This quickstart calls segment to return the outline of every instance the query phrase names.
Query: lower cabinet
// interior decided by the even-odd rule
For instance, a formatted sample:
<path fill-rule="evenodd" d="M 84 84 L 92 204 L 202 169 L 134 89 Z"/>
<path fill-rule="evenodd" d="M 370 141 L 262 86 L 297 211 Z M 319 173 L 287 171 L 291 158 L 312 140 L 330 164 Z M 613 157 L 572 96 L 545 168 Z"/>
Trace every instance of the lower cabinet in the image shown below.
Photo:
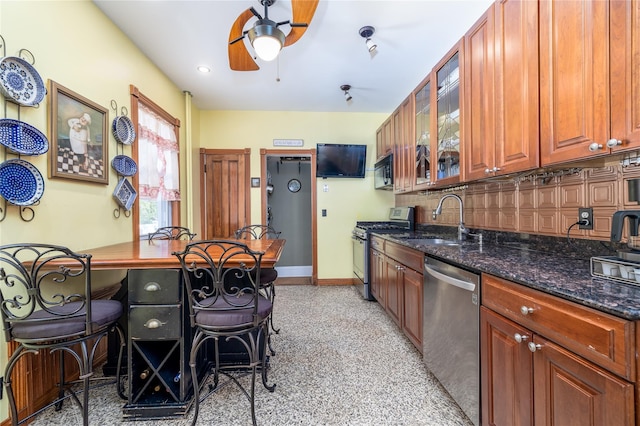
<path fill-rule="evenodd" d="M 377 237 L 372 237 L 372 241 L 370 253 L 371 266 L 370 277 L 372 288 L 372 293 L 380 305 L 384 307 L 387 313 L 420 352 L 422 352 L 423 296 L 423 276 L 422 272 L 424 253 L 390 241 L 385 241 Z"/>
<path fill-rule="evenodd" d="M 130 270 L 128 278 L 128 343 L 127 347 L 129 399 L 123 409 L 124 417 L 129 419 L 144 418 L 162 418 L 183 416 L 188 410 L 193 400 L 191 373 L 188 361 L 192 331 L 183 305 L 181 271 L 166 269 L 151 269 L 147 270 Z M 206 362 L 199 362 L 200 365 L 206 366 Z"/>
<path fill-rule="evenodd" d="M 634 327 L 633 323 L 494 277 L 483 275 L 481 318 L 481 346 L 482 424 L 499 426 L 550 425 L 635 425 L 634 390 L 635 370 L 634 354 L 635 350 Z"/>

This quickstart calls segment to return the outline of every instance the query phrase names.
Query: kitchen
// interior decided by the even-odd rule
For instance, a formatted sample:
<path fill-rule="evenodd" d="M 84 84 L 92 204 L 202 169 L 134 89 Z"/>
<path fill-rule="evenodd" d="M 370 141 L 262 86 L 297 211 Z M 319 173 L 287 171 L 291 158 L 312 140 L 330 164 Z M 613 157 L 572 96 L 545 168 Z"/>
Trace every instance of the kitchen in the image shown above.
<path fill-rule="evenodd" d="M 563 236 L 570 225 L 576 221 L 577 208 L 592 204 L 595 210 L 594 232 L 574 230 L 579 235 L 607 241 L 610 227 L 606 223 L 617 210 L 630 209 L 634 206 L 621 196 L 624 190 L 620 175 L 634 175 L 634 165 L 620 167 L 615 162 L 589 173 L 568 174 L 561 180 L 557 175 L 533 176 L 517 184 L 512 181 L 470 185 L 465 191 L 465 225 L 473 229 L 501 229 L 514 232 Z M 58 16 L 60 21 L 64 21 L 70 10 L 61 13 L 50 5 L 42 5 L 42 16 L 36 16 L 38 31 L 25 32 L 19 24 L 6 17 L 13 12 L 31 16 L 20 4 L 2 3 L 2 34 L 12 50 L 25 46 L 34 51 L 39 69 L 45 77 L 58 78 L 61 74 L 67 85 L 106 104 L 114 97 L 126 105 L 130 81 L 149 81 L 147 86 L 154 95 L 154 99 L 187 121 L 181 111 L 185 95 L 178 89 L 166 87 L 166 79 L 90 4 L 73 4 L 87 15 L 85 21 L 105 30 L 102 38 L 90 41 L 99 45 L 103 53 L 88 61 L 93 68 L 91 72 L 81 67 L 67 67 L 74 57 L 65 57 L 61 47 L 78 43 L 72 30 L 55 48 L 44 41 L 41 32 L 59 34 L 62 30 L 45 16 Z M 319 251 L 317 261 L 319 281 L 327 283 L 334 279 L 351 278 L 350 231 L 357 220 L 385 220 L 390 206 L 418 206 L 417 219 L 418 223 L 431 223 L 430 213 L 436 206 L 441 194 L 424 195 L 413 191 L 396 195 L 390 191 L 371 191 L 373 178 L 369 177 L 361 181 L 338 182 L 317 182 L 320 187 L 325 183 L 329 185 L 329 192 L 318 191 L 318 217 L 322 208 L 328 209 L 328 221 L 318 221 Z M 130 223 L 125 219 L 114 220 L 111 215 L 113 204 L 110 187 L 93 186 L 48 180 L 46 194 L 32 222 L 24 223 L 13 208 L 9 208 L 0 239 L 2 243 L 34 238 L 65 242 L 74 247 L 87 247 L 85 232 L 70 232 L 64 227 L 53 227 L 49 224 L 67 224 L 73 206 L 83 206 L 83 214 L 73 221 L 74 230 L 101 225 L 91 246 L 107 244 L 130 238 Z M 280 113 L 267 111 L 239 114 L 229 111 L 204 111 L 193 119 L 199 122 L 198 140 L 205 141 L 207 134 L 216 134 L 216 139 L 236 142 L 243 146 L 259 147 L 249 140 L 270 141 L 281 136 L 281 128 L 308 141 L 345 141 L 368 144 L 372 153 L 375 129 L 387 118 L 388 114 L 307 114 L 299 112 Z M 32 111 L 21 111 L 22 118 L 42 129 L 47 128 L 45 108 Z M 437 222 L 455 226 L 459 220 L 456 206 L 447 204 Z M 333 222 L 335 207 L 346 200 L 352 208 L 348 218 L 341 215 Z M 252 219 L 259 222 L 260 192 L 252 190 Z M 93 76 L 98 73 L 105 92 L 95 93 Z M 252 176 L 260 176 L 259 165 L 252 161 Z M 44 159 L 36 159 L 36 164 L 43 172 L 47 167 Z M 194 193 L 197 193 L 197 173 L 193 172 Z M 616 195 L 613 199 L 600 198 L 604 193 Z M 368 159 L 371 168 L 375 160 L 371 154 Z M 551 184 L 545 187 L 537 184 L 546 180 Z M 248 119 L 254 124 L 250 129 L 245 124 Z M 131 62 L 136 64 L 135 68 L 124 65 Z M 199 222 L 194 218 L 194 227 L 198 228 Z"/>

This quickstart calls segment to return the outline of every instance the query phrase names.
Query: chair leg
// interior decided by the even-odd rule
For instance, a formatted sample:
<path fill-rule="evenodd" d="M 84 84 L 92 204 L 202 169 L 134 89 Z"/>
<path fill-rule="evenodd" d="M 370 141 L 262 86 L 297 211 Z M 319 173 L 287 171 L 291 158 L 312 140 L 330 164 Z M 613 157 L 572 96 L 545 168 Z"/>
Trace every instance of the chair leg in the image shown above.
<path fill-rule="evenodd" d="M 126 346 L 126 342 L 123 331 L 120 325 L 117 323 L 114 327 L 118 335 L 120 346 L 117 363 L 116 378 L 117 393 L 121 399 L 126 400 L 128 399 L 124 392 L 124 380 L 121 373 L 123 355 Z"/>
<path fill-rule="evenodd" d="M 263 386 L 270 392 L 275 392 L 276 384 L 270 385 L 268 383 L 268 378 L 267 369 L 268 371 L 267 362 L 267 358 L 266 353 L 269 342 L 270 336 L 268 321 L 267 320 L 261 328 L 261 332 L 264 336 L 261 343 L 259 343 L 263 349 L 263 354 L 261 362 L 261 375 Z"/>
<path fill-rule="evenodd" d="M 11 376 L 14 368 L 18 360 L 23 354 L 31 352 L 32 353 L 38 353 L 34 350 L 25 350 L 24 346 L 19 345 L 15 350 L 9 359 L 6 366 L 4 376 L 4 384 L 9 403 L 11 419 L 11 426 L 18 426 L 18 414 L 15 397 L 13 392 Z"/>
<path fill-rule="evenodd" d="M 59 411 L 62 409 L 64 393 L 65 374 L 64 361 L 64 352 L 60 350 L 59 355 L 59 372 L 58 395 L 58 401 L 55 405 L 55 411 Z"/>
<path fill-rule="evenodd" d="M 272 283 L 271 287 L 270 300 L 273 306 L 275 299 L 275 283 Z M 269 321 L 270 326 L 272 331 L 276 333 L 278 335 L 280 331 L 279 327 L 277 330 L 273 325 L 273 321 L 272 320 L 273 316 L 273 312 L 270 316 Z"/>

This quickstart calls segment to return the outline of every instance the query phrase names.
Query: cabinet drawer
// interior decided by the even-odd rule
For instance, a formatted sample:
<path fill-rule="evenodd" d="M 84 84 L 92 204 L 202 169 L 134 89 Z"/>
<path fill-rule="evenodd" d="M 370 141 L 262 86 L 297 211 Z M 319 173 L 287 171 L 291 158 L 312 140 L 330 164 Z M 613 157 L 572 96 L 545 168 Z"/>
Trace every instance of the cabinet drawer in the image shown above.
<path fill-rule="evenodd" d="M 393 242 L 387 241 L 385 247 L 385 254 L 388 256 L 410 268 L 421 273 L 423 270 L 424 253 Z"/>
<path fill-rule="evenodd" d="M 181 274 L 180 270 L 174 269 L 148 269 L 144 270 L 130 270 L 128 274 L 129 302 L 132 304 L 175 304 L 180 302 Z"/>
<path fill-rule="evenodd" d="M 384 250 L 384 243 L 385 243 L 384 239 L 375 236 L 371 236 L 370 243 L 372 248 L 378 251 L 383 252 Z"/>
<path fill-rule="evenodd" d="M 483 274 L 481 286 L 482 292 L 482 304 L 538 334 L 629 380 L 634 380 L 635 376 L 634 347 L 635 343 L 634 324 L 629 321 L 532 289 L 495 277 Z"/>
<path fill-rule="evenodd" d="M 129 331 L 131 339 L 157 340 L 155 339 L 179 339 L 181 336 L 181 305 L 132 305 L 129 311 Z"/>

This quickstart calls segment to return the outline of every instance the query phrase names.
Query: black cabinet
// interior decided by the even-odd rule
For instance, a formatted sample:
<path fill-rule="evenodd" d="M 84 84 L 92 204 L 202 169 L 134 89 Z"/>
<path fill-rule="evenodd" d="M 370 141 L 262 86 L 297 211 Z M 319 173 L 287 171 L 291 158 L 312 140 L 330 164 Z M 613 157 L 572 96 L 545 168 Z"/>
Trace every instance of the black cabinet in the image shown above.
<path fill-rule="evenodd" d="M 124 417 L 129 419 L 142 418 L 146 419 L 176 417 L 183 416 L 188 410 L 192 402 L 193 396 L 191 375 L 188 363 L 190 346 L 193 333 L 188 321 L 188 310 L 183 305 L 181 270 L 169 269 L 151 269 L 149 270 L 130 270 L 128 277 L 128 338 L 127 351 L 129 396 L 123 411 Z M 210 351 L 203 350 L 200 355 L 201 359 L 198 363 L 201 368 L 200 374 L 204 378 L 208 365 L 206 357 Z"/>

